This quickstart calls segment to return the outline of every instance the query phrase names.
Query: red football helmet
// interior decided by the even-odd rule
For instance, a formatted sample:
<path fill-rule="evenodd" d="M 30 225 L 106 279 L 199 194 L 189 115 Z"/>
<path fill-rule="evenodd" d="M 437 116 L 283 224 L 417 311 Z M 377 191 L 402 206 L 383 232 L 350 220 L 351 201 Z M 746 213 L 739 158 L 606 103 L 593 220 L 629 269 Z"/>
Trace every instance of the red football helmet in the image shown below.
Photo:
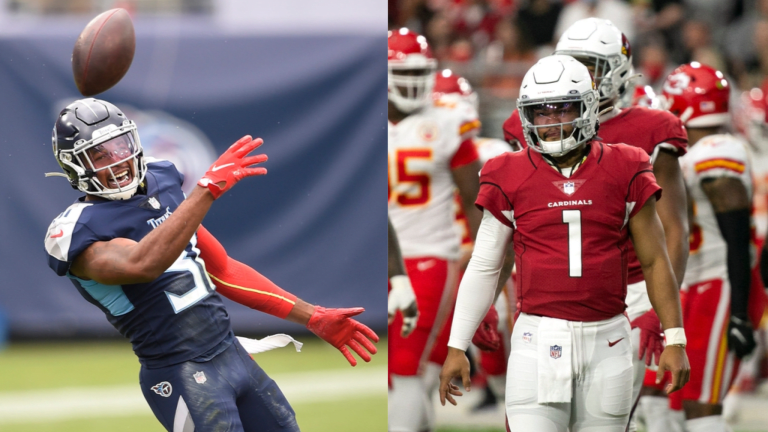
<path fill-rule="evenodd" d="M 644 86 L 639 86 L 635 87 L 631 104 L 633 106 L 638 106 L 656 109 L 660 108 L 661 104 L 658 95 L 656 94 L 651 86 L 646 85 Z"/>
<path fill-rule="evenodd" d="M 435 74 L 435 82 L 433 92 L 435 100 L 443 100 L 455 98 L 462 101 L 469 103 L 477 110 L 478 108 L 478 95 L 473 89 L 470 83 L 464 78 L 454 73 L 449 69 L 445 69 Z"/>
<path fill-rule="evenodd" d="M 437 67 L 437 62 L 433 57 L 425 37 L 417 34 L 406 28 L 388 32 L 388 99 L 400 110 L 404 112 L 411 112 L 426 105 L 431 102 L 433 88 L 435 81 L 434 73 Z"/>
<path fill-rule="evenodd" d="M 667 78 L 663 87 L 664 104 L 669 111 L 678 116 L 686 127 L 706 127 L 719 126 L 727 123 L 729 119 L 729 98 L 730 86 L 723 73 L 710 67 L 697 62 L 679 66 Z"/>
<path fill-rule="evenodd" d="M 742 92 L 741 96 L 733 110 L 733 123 L 736 130 L 746 138 L 754 147 L 762 149 L 768 148 L 768 102 L 765 91 L 768 90 L 764 83 L 763 88 L 753 88 L 748 91 Z"/>

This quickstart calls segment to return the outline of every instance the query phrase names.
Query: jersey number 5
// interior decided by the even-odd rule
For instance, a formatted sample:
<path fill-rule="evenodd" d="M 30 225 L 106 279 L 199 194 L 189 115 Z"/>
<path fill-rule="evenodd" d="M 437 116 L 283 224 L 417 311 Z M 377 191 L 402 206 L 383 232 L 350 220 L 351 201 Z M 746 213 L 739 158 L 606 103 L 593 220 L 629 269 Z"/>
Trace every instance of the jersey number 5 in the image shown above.
<path fill-rule="evenodd" d="M 582 277 L 582 251 L 581 214 L 580 210 L 563 210 L 562 215 L 562 219 L 563 223 L 568 225 L 568 245 L 569 267 L 569 277 Z"/>
<path fill-rule="evenodd" d="M 404 149 L 395 151 L 395 161 L 389 160 L 390 164 L 395 163 L 393 176 L 393 171 L 390 166 L 389 189 L 389 200 L 394 199 L 399 205 L 404 206 L 422 205 L 427 203 L 430 198 L 430 177 L 429 173 L 421 171 L 409 171 L 407 166 L 409 162 L 420 159 L 430 161 L 432 158 L 432 150 L 427 148 L 422 149 Z"/>

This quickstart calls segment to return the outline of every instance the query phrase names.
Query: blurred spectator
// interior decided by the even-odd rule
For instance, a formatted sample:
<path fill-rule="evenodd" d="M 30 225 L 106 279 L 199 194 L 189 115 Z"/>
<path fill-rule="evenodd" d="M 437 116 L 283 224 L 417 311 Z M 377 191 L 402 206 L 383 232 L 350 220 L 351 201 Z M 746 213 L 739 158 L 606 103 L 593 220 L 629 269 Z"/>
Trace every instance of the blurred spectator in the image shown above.
<path fill-rule="evenodd" d="M 635 31 L 632 8 L 627 3 L 620 0 L 575 0 L 565 6 L 558 20 L 554 34 L 555 40 L 559 40 L 560 36 L 564 33 L 566 29 L 579 20 L 591 17 L 595 17 L 610 20 L 630 41 L 634 41 Z"/>
<path fill-rule="evenodd" d="M 766 42 L 762 37 L 762 31 L 757 28 L 759 22 L 768 19 L 768 0 L 755 0 L 753 6 L 748 8 L 740 18 L 735 21 L 728 27 L 723 44 L 728 63 L 728 72 L 735 77 L 739 87 L 748 88 L 759 85 L 759 81 L 754 83 L 750 76 L 760 72 L 759 59 L 758 61 L 760 45 Z"/>
<path fill-rule="evenodd" d="M 560 3 L 552 0 L 530 0 L 518 11 L 518 21 L 522 32 L 530 38 L 534 46 L 550 45 L 554 46 L 556 42 L 554 39 L 554 32 L 560 15 L 563 8 Z"/>
<path fill-rule="evenodd" d="M 669 54 L 661 40 L 658 37 L 655 41 L 643 46 L 638 50 L 637 59 L 638 66 L 637 71 L 643 75 L 638 85 L 642 83 L 649 85 L 658 92 L 667 75 L 675 68 L 676 64 L 670 63 Z"/>
<path fill-rule="evenodd" d="M 529 69 L 537 60 L 529 35 L 523 33 L 517 23 L 511 19 L 503 19 L 495 26 L 494 41 L 489 44 L 482 57 L 485 62 L 487 69 L 481 85 L 494 96 L 504 98 L 517 98 L 523 75 L 520 71 Z M 517 63 L 517 65 L 510 65 L 510 63 Z M 510 70 L 516 67 L 517 71 Z"/>
<path fill-rule="evenodd" d="M 703 21 L 692 20 L 685 23 L 683 30 L 683 44 L 686 51 L 683 63 L 695 61 L 708 65 L 718 70 L 725 70 L 725 64 L 718 48 L 712 45 L 710 25 Z"/>
<path fill-rule="evenodd" d="M 455 37 L 452 23 L 446 12 L 441 12 L 434 15 L 427 25 L 424 34 L 427 38 L 430 44 L 433 54 L 438 61 L 444 61 L 450 57 L 451 46 Z"/>

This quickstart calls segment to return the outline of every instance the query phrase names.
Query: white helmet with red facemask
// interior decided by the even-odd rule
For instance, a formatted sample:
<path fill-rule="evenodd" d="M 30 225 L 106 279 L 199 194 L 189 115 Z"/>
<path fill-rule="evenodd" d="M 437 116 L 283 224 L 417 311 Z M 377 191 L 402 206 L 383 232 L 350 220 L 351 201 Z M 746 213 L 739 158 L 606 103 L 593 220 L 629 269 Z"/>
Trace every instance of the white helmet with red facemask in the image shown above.
<path fill-rule="evenodd" d="M 469 81 L 449 69 L 445 69 L 435 74 L 435 82 L 433 92 L 435 100 L 447 100 L 456 99 L 468 103 L 474 107 L 477 112 L 479 106 L 478 95 L 473 89 Z"/>
<path fill-rule="evenodd" d="M 425 106 L 432 101 L 432 93 L 435 80 L 434 73 L 437 67 L 437 62 L 433 57 L 425 37 L 417 34 L 406 28 L 388 31 L 388 98 L 400 111 L 408 113 Z"/>
<path fill-rule="evenodd" d="M 677 67 L 668 77 L 663 86 L 664 105 L 670 112 L 679 117 L 685 126 L 695 128 L 723 126 L 729 121 L 729 100 L 730 86 L 723 73 L 713 68 L 696 62 Z"/>

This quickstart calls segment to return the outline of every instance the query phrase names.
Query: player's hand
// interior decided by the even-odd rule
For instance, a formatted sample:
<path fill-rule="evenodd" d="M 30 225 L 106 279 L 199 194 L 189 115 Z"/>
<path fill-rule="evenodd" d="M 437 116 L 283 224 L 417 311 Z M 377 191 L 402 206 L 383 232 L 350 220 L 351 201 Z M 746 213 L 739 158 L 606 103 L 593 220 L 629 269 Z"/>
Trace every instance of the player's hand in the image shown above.
<path fill-rule="evenodd" d="M 631 329 L 640 328 L 639 354 L 638 359 L 645 359 L 645 364 L 650 367 L 655 359 L 655 365 L 659 366 L 660 357 L 664 349 L 664 336 L 661 324 L 655 311 L 652 309 L 634 319 L 631 323 Z"/>
<path fill-rule="evenodd" d="M 453 379 L 459 377 L 461 378 L 465 391 L 469 392 L 471 387 L 469 362 L 464 351 L 452 347 L 448 347 L 448 354 L 440 373 L 440 381 L 439 392 L 441 405 L 445 406 L 446 400 L 456 407 L 457 403 L 452 396 L 462 396 L 463 393 L 460 391 L 458 386 L 452 383 Z"/>
<path fill-rule="evenodd" d="M 749 318 L 745 316 L 741 317 L 733 315 L 730 318 L 728 332 L 728 348 L 735 353 L 738 358 L 741 359 L 748 355 L 755 349 L 756 345 L 754 338 L 754 332 Z"/>
<path fill-rule="evenodd" d="M 661 355 L 658 369 L 656 373 L 656 384 L 661 383 L 665 371 L 670 371 L 671 375 L 671 381 L 665 388 L 666 393 L 669 394 L 680 389 L 689 381 L 690 375 L 690 367 L 684 347 L 677 345 L 667 345 Z"/>
<path fill-rule="evenodd" d="M 262 144 L 263 140 L 259 137 L 254 141 L 250 135 L 246 135 L 229 147 L 209 169 L 202 178 L 198 181 L 198 185 L 202 187 L 208 188 L 216 199 L 225 192 L 233 187 L 237 182 L 246 177 L 266 174 L 267 170 L 261 167 L 251 168 L 251 166 L 263 162 L 267 160 L 267 156 L 263 154 L 247 157 L 248 154 Z"/>
<path fill-rule="evenodd" d="M 415 295 L 409 278 L 404 275 L 396 276 L 391 279 L 391 289 L 388 295 L 388 325 L 391 324 L 397 311 L 401 311 L 403 318 L 403 322 L 401 330 L 402 337 L 407 337 L 415 329 L 418 319 L 418 309 Z"/>
<path fill-rule="evenodd" d="M 497 311 L 493 305 L 491 305 L 490 309 L 480 324 L 472 339 L 472 343 L 480 349 L 484 351 L 492 352 L 497 350 L 501 347 L 501 342 L 498 330 L 499 317 Z"/>
<path fill-rule="evenodd" d="M 379 338 L 370 328 L 351 318 L 363 312 L 365 308 L 349 308 L 337 309 L 315 306 L 315 309 L 306 326 L 311 331 L 316 335 L 338 349 L 353 367 L 358 363 L 347 348 L 352 348 L 366 363 L 371 360 L 371 354 L 376 354 L 377 350 L 371 341 L 378 342 Z"/>

